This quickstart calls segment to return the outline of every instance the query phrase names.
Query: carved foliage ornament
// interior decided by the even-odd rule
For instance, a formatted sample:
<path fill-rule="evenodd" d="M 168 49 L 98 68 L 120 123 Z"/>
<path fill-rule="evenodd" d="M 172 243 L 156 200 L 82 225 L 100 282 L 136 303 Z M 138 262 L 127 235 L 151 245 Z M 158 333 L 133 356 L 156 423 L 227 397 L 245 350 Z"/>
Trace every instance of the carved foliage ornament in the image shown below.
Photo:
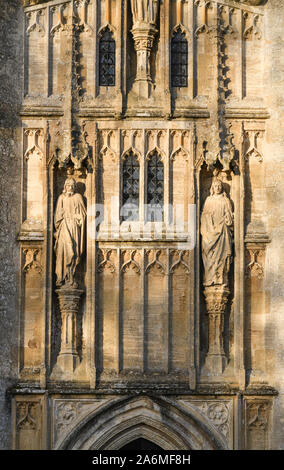
<path fill-rule="evenodd" d="M 57 427 L 59 431 L 63 431 L 68 427 L 70 426 L 70 422 L 71 424 L 77 416 L 78 412 L 77 408 L 78 404 L 73 402 L 67 402 L 65 403 L 60 403 L 57 408 Z"/>
<path fill-rule="evenodd" d="M 247 425 L 249 430 L 256 428 L 266 431 L 268 426 L 270 407 L 270 403 L 265 401 L 256 402 L 251 402 L 247 404 Z"/>
<path fill-rule="evenodd" d="M 225 403 L 221 402 L 213 402 L 207 401 L 209 402 L 205 402 L 200 406 L 202 413 L 209 418 L 213 425 L 228 439 L 230 428 L 230 414 L 229 410 L 230 404 Z"/>

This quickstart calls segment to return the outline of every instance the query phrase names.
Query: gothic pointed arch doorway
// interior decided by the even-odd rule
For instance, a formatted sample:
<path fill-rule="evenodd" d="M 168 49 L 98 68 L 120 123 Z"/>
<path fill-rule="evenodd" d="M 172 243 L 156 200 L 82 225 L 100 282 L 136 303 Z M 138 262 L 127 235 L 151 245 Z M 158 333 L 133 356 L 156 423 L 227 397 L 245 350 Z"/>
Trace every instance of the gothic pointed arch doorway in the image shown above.
<path fill-rule="evenodd" d="M 147 448 L 149 450 L 199 450 L 228 449 L 227 443 L 223 436 L 193 407 L 189 406 L 186 408 L 170 399 L 165 397 L 155 397 L 142 396 L 138 397 L 117 398 L 115 401 L 111 400 L 83 418 L 81 421 L 77 421 L 73 429 L 69 429 L 68 434 L 56 445 L 56 449 L 77 450 L 103 450 L 136 449 L 135 446 L 141 446 L 137 449 Z"/>
<path fill-rule="evenodd" d="M 120 450 L 162 450 L 162 448 L 156 444 L 152 442 L 147 439 L 142 438 L 138 438 L 123 446 Z"/>

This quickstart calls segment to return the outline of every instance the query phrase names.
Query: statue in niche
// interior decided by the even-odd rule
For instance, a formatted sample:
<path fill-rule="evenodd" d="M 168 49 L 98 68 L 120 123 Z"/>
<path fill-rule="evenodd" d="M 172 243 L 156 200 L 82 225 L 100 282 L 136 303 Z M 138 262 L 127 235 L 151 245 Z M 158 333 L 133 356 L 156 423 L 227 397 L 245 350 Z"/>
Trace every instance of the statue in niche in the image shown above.
<path fill-rule="evenodd" d="M 57 286 L 61 286 L 77 288 L 77 284 L 75 278 L 76 269 L 83 253 L 84 245 L 86 210 L 82 196 L 77 191 L 77 186 L 74 178 L 68 177 L 65 182 L 63 192 L 59 197 L 57 203 L 54 220 L 56 230 L 55 235 L 56 270 L 57 282 Z"/>
<path fill-rule="evenodd" d="M 157 15 L 159 2 L 158 0 L 131 0 L 131 5 L 133 17 L 133 23 L 151 23 L 155 24 L 156 22 Z"/>
<path fill-rule="evenodd" d="M 203 283 L 205 287 L 214 286 L 212 285 L 228 287 L 228 275 L 232 258 L 232 243 L 233 221 L 233 213 L 231 203 L 224 189 L 222 181 L 215 175 L 212 182 L 210 193 L 206 200 L 202 211 L 201 220 L 202 250 L 202 256 L 204 268 L 204 276 Z"/>

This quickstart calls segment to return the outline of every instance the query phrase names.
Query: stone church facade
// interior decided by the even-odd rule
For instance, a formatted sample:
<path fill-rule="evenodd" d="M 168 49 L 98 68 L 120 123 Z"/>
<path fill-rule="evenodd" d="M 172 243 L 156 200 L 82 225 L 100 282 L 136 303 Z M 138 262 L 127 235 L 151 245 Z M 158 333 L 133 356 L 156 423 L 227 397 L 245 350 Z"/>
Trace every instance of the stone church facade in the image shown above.
<path fill-rule="evenodd" d="M 275 0 L 30 0 L 13 0 L 2 4 L 1 120 L 1 347 L 0 446 L 4 449 L 120 449 L 141 438 L 162 449 L 283 449 L 284 338 L 283 295 L 284 266 L 283 165 L 284 5 Z"/>

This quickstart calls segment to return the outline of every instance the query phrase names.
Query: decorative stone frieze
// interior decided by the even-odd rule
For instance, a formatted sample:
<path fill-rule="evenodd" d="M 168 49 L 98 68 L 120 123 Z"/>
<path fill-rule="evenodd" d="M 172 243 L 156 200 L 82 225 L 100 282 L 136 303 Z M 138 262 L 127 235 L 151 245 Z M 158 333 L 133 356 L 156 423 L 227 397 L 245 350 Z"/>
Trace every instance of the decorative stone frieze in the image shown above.
<path fill-rule="evenodd" d="M 219 432 L 225 438 L 229 448 L 233 448 L 234 423 L 233 402 L 234 401 L 226 399 L 214 400 L 205 400 L 196 399 L 191 401 L 187 399 L 188 400 L 180 400 L 186 406 L 191 406 L 198 409 L 199 412 L 202 413 Z"/>

